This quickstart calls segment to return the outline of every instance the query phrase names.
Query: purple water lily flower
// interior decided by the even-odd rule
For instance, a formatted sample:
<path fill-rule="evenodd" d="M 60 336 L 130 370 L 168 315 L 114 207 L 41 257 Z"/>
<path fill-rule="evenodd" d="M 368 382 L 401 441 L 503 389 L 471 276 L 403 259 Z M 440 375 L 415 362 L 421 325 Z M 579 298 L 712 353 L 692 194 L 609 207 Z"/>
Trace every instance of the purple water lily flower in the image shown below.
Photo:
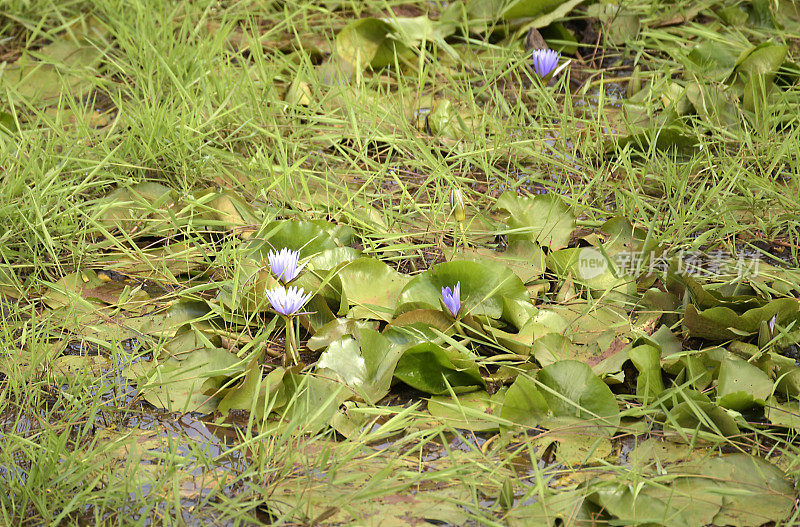
<path fill-rule="evenodd" d="M 556 67 L 560 58 L 560 53 L 549 49 L 535 49 L 532 54 L 534 71 L 541 77 L 545 77 L 553 71 Z"/>
<path fill-rule="evenodd" d="M 295 315 L 311 297 L 312 293 L 304 294 L 304 288 L 291 287 L 287 288 L 279 286 L 271 290 L 266 291 L 267 297 L 273 309 L 280 314 L 287 316 Z"/>
<path fill-rule="evenodd" d="M 304 268 L 305 264 L 299 264 L 299 252 L 285 248 L 278 252 L 270 251 L 268 255 L 270 266 L 272 271 L 279 280 L 285 284 L 291 281 L 299 275 L 300 271 Z"/>
<path fill-rule="evenodd" d="M 442 287 L 442 298 L 445 305 L 448 309 L 453 317 L 457 316 L 461 308 L 460 287 L 460 281 L 453 288 L 447 287 Z"/>

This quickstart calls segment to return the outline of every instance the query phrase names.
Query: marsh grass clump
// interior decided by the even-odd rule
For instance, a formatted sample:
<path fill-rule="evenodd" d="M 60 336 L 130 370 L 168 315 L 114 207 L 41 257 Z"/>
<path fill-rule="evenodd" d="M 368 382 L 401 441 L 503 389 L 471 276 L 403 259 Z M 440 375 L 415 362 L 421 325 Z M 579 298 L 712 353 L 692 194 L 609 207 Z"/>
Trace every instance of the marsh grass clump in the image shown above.
<path fill-rule="evenodd" d="M 797 523 L 798 433 L 800 284 L 797 254 L 799 18 L 790 2 L 464 2 L 325 2 L 306 5 L 256 2 L 9 1 L 0 6 L 0 168 L 0 515 L 8 525 L 203 524 L 361 524 L 379 517 L 389 523 L 469 525 L 538 524 L 792 525 Z"/>

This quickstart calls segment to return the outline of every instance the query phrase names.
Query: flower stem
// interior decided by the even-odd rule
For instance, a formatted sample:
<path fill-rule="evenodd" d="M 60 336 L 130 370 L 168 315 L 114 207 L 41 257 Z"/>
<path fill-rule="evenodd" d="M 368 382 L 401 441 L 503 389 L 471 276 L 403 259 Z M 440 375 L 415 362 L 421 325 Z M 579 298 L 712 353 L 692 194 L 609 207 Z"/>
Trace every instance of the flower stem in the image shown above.
<path fill-rule="evenodd" d="M 457 334 L 466 337 L 467 335 L 464 329 L 463 324 L 459 318 L 455 318 L 454 323 L 455 329 Z"/>
<path fill-rule="evenodd" d="M 294 330 L 293 317 L 289 316 L 284 317 L 286 331 L 285 342 L 285 353 L 283 359 L 283 363 L 284 367 L 291 365 L 295 365 L 299 363 L 299 355 Z"/>
<path fill-rule="evenodd" d="M 463 223 L 459 221 L 454 226 L 453 248 L 457 249 L 460 241 L 461 249 L 463 250 L 467 248 L 467 243 Z"/>

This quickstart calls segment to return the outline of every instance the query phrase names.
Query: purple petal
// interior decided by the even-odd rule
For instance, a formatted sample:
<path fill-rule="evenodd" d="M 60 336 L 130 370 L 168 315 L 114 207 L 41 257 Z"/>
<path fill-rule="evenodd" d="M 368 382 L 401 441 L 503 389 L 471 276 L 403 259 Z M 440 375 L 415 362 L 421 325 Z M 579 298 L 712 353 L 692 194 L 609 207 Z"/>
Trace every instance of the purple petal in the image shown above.
<path fill-rule="evenodd" d="M 560 54 L 553 50 L 547 49 L 548 50 L 536 49 L 532 54 L 534 71 L 540 76 L 544 77 L 551 73 L 557 66 Z"/>

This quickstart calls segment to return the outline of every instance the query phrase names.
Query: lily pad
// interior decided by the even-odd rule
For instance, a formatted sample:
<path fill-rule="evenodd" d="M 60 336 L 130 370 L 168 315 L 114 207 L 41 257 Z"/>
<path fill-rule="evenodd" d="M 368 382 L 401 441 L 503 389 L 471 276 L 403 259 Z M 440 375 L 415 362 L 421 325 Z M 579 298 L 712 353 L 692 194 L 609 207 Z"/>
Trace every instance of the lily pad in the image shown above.
<path fill-rule="evenodd" d="M 699 311 L 691 304 L 685 308 L 684 323 L 692 336 L 718 341 L 736 339 L 755 334 L 759 331 L 762 322 L 767 322 L 776 316 L 776 322 L 783 325 L 789 320 L 797 317 L 799 306 L 797 300 L 789 298 L 775 299 L 762 307 L 750 309 L 740 315 L 728 307 L 715 307 Z"/>
<path fill-rule="evenodd" d="M 602 427 L 607 435 L 613 435 L 620 422 L 619 409 L 615 398 L 609 387 L 595 375 L 589 365 L 573 360 L 564 360 L 552 364 L 539 371 L 537 378 L 539 389 L 553 416 L 557 418 L 570 417 L 591 422 L 595 426 Z"/>
<path fill-rule="evenodd" d="M 342 29 L 336 36 L 336 52 L 338 57 L 353 68 L 362 69 L 369 67 L 379 68 L 394 64 L 396 59 L 409 55 L 410 50 L 404 43 L 390 37 L 394 29 L 388 22 L 379 19 L 367 17 L 355 20 Z"/>
<path fill-rule="evenodd" d="M 508 389 L 500 414 L 503 418 L 527 427 L 537 426 L 542 419 L 547 415 L 549 408 L 544 397 L 537 388 L 534 380 L 525 374 L 520 374 L 514 382 Z"/>
<path fill-rule="evenodd" d="M 223 349 L 205 349 L 194 351 L 185 360 L 169 359 L 162 363 L 152 362 L 148 363 L 144 362 L 137 363 L 125 370 L 127 378 L 138 381 L 139 388 L 146 400 L 157 407 L 176 412 L 210 412 L 216 409 L 219 400 L 218 393 L 226 379 L 244 371 L 244 367 L 236 356 Z"/>
<path fill-rule="evenodd" d="M 505 417 L 501 414 L 500 409 L 504 404 L 505 389 L 492 395 L 484 391 L 477 391 L 459 395 L 454 398 L 445 395 L 431 397 L 428 401 L 428 410 L 432 416 L 447 425 L 455 428 L 476 431 L 484 431 L 497 430 L 502 424 L 506 424 Z"/>
<path fill-rule="evenodd" d="M 378 332 L 367 328 L 360 328 L 355 331 L 355 338 L 347 336 L 330 344 L 317 361 L 317 372 L 321 375 L 332 375 L 355 391 L 361 398 L 370 403 L 375 403 L 388 393 L 394 371 L 398 361 L 403 353 L 402 347 L 396 346 L 387 338 Z"/>
<path fill-rule="evenodd" d="M 417 389 L 434 395 L 448 393 L 451 388 L 457 393 L 472 391 L 485 385 L 474 360 L 461 352 L 450 348 L 443 348 L 433 343 L 427 342 L 410 347 L 403 354 L 397 364 L 394 374 L 396 378 Z"/>
<path fill-rule="evenodd" d="M 348 313 L 349 318 L 372 319 L 390 321 L 394 313 L 399 295 L 410 279 L 406 276 L 401 274 L 382 262 L 373 258 L 359 258 L 347 264 L 336 273 L 336 277 L 341 285 L 343 301 L 349 306 L 353 306 Z"/>
<path fill-rule="evenodd" d="M 772 393 L 774 384 L 767 374 L 756 366 L 740 359 L 729 358 L 722 362 L 719 373 L 717 391 L 718 403 L 724 407 L 739 411 L 744 410 L 754 405 L 764 405 L 766 400 Z"/>
<path fill-rule="evenodd" d="M 628 356 L 638 371 L 637 384 L 637 395 L 642 402 L 646 403 L 655 399 L 664 389 L 661 370 L 660 359 L 660 351 L 653 346 L 645 345 L 641 345 L 635 347 L 628 352 Z"/>
<path fill-rule="evenodd" d="M 518 239 L 527 241 L 556 250 L 567 246 L 571 234 L 575 227 L 575 215 L 559 196 L 552 194 L 548 194 L 531 197 L 523 197 L 511 192 L 506 192 L 497 199 L 496 208 L 507 215 L 506 221 L 509 228 L 515 231 L 508 234 L 509 240 Z"/>
<path fill-rule="evenodd" d="M 533 310 L 526 288 L 519 278 L 505 267 L 485 264 L 469 261 L 453 261 L 439 264 L 411 280 L 402 291 L 399 298 L 397 311 L 398 315 L 413 309 L 442 309 L 442 288 L 461 284 L 461 314 L 484 315 L 494 319 L 503 319 L 519 328 L 530 318 L 523 315 L 522 319 L 514 316 L 521 309 Z"/>

